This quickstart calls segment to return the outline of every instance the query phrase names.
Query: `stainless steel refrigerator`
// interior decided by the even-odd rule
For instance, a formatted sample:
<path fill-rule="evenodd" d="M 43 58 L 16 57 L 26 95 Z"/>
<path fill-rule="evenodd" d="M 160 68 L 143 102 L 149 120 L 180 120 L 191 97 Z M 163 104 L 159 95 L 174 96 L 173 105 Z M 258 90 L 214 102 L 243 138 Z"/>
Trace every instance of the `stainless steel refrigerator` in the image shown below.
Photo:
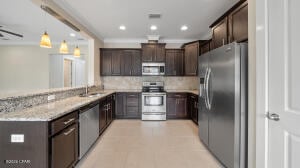
<path fill-rule="evenodd" d="M 199 56 L 199 75 L 200 79 L 199 110 L 198 120 L 199 126 L 199 137 L 213 155 L 227 168 L 246 168 L 247 145 L 247 63 L 247 55 L 248 51 L 246 43 L 231 43 Z"/>

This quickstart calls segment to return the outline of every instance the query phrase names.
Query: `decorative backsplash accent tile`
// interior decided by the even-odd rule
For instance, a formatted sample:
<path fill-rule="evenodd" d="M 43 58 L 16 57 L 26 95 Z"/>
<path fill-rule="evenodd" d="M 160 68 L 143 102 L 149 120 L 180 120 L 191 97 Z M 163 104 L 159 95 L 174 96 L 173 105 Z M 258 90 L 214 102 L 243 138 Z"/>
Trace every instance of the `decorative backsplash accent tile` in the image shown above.
<path fill-rule="evenodd" d="M 197 90 L 199 81 L 197 77 L 173 77 L 153 76 L 146 77 L 142 76 L 144 77 L 103 77 L 102 80 L 102 84 L 104 85 L 104 89 L 141 89 L 142 87 L 142 82 L 145 81 L 163 81 L 165 85 L 165 89 L 170 90 L 177 90 L 175 89 L 181 90 L 185 90 L 183 89 L 190 90 Z"/>

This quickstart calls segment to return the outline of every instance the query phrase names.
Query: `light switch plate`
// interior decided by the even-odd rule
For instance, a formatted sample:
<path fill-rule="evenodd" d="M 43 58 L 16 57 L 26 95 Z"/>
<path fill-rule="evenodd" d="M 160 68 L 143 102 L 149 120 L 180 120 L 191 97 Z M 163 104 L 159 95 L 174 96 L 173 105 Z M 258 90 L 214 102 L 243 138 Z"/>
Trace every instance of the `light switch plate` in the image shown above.
<path fill-rule="evenodd" d="M 55 99 L 55 95 L 54 94 L 52 95 L 48 95 L 48 101 L 54 100 Z"/>
<path fill-rule="evenodd" d="M 11 134 L 11 142 L 14 143 L 24 143 L 24 134 Z"/>

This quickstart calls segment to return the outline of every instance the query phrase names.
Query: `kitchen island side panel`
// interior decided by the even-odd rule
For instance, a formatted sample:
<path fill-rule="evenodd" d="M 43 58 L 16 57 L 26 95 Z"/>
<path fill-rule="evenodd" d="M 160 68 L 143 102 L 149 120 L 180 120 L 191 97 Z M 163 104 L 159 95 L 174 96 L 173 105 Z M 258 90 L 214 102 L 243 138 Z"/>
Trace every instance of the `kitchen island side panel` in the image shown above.
<path fill-rule="evenodd" d="M 42 121 L 44 122 L 38 121 L 0 121 L 0 168 L 12 168 L 10 167 L 18 168 L 22 168 L 26 167 L 31 168 L 49 168 L 48 161 L 48 156 L 49 151 L 48 146 L 48 122 Z"/>

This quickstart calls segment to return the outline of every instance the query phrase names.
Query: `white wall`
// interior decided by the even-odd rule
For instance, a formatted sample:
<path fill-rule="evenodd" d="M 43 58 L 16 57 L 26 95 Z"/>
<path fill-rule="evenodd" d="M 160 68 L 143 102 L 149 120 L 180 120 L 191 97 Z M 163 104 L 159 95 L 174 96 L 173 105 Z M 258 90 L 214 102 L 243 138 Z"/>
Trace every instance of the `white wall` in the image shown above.
<path fill-rule="evenodd" d="M 37 45 L 35 46 L 0 46 L 0 80 L 1 78 L 0 87 L 1 91 L 25 90 L 38 89 L 44 89 L 49 87 L 49 79 L 48 60 L 48 56 L 49 50 L 41 48 Z"/>
<path fill-rule="evenodd" d="M 248 70 L 249 70 L 248 75 L 248 108 L 248 167 L 251 168 L 255 168 L 256 166 L 256 154 L 255 156 L 256 150 L 256 140 L 255 142 L 256 136 L 256 119 L 255 121 L 256 115 L 256 0 L 248 0 L 248 30 L 249 54 L 248 59 L 249 57 Z"/>
<path fill-rule="evenodd" d="M 58 45 L 53 45 L 53 48 L 50 49 L 42 48 L 38 45 L 0 45 L 0 91 L 9 93 L 13 92 L 34 90 L 43 89 L 49 89 L 49 54 L 53 54 L 58 53 Z M 82 54 L 87 54 L 87 46 L 81 45 L 80 48 Z M 73 47 L 69 47 L 70 52 L 73 51 Z"/>

